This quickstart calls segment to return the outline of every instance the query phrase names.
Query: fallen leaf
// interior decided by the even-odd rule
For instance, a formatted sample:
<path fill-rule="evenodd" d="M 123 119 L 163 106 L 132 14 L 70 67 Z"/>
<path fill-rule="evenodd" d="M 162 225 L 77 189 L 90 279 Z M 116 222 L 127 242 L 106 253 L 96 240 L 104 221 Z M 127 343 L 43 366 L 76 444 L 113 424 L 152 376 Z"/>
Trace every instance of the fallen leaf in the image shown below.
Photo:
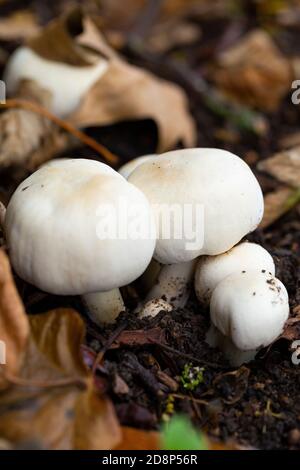
<path fill-rule="evenodd" d="M 212 70 L 211 77 L 215 82 L 225 93 L 238 102 L 267 111 L 275 111 L 278 107 L 281 101 L 290 89 L 293 74 L 291 64 L 280 51 L 267 33 L 261 30 L 254 30 L 248 34 L 236 45 L 228 49 L 219 56 L 216 66 Z"/>
<path fill-rule="evenodd" d="M 284 330 L 281 336 L 280 337 L 287 340 L 291 341 L 298 340 L 300 339 L 300 305 L 299 305 L 294 308 L 292 313 L 293 315 L 294 316 L 290 316 L 285 324 Z"/>
<path fill-rule="evenodd" d="M 79 128 L 110 125 L 118 122 L 130 120 L 151 119 L 156 123 L 158 130 L 158 150 L 163 151 L 173 147 L 181 141 L 186 147 L 194 145 L 196 137 L 195 124 L 188 110 L 188 101 L 186 95 L 180 87 L 174 84 L 158 78 L 149 72 L 129 64 L 124 60 L 109 46 L 91 18 L 85 17 L 77 10 L 71 13 L 51 22 L 37 37 L 29 41 L 29 46 L 37 53 L 47 59 L 55 60 L 79 66 L 89 65 L 92 57 L 94 63 L 96 54 L 98 54 L 98 60 L 105 58 L 108 62 L 108 68 L 96 83 L 89 90 L 76 110 L 67 118 L 71 123 Z"/>
<path fill-rule="evenodd" d="M 25 169 L 34 170 L 41 164 L 50 159 L 64 150 L 75 145 L 74 140 L 71 136 L 64 132 L 47 119 L 37 114 L 27 110 L 21 109 L 10 109 L 0 115 L 0 163 L 1 167 L 7 167 L 13 165 L 17 165 L 21 166 Z M 23 81 L 20 86 L 19 91 L 19 95 L 23 98 L 37 103 L 47 107 L 50 97 L 47 91 L 38 87 L 35 82 L 27 81 Z"/>
<path fill-rule="evenodd" d="M 289 210 L 289 203 L 288 205 L 289 197 L 290 199 L 295 191 L 289 187 L 281 186 L 273 192 L 267 194 L 264 199 L 264 215 L 259 227 L 262 229 L 266 229 L 271 225 Z"/>
<path fill-rule="evenodd" d="M 47 313 L 30 317 L 32 332 L 21 369 L 19 375 L 12 380 L 9 388 L 0 393 L 0 436 L 14 443 L 18 443 L 27 440 L 38 441 L 44 449 L 88 449 L 93 450 L 114 448 L 120 441 L 121 437 L 119 425 L 112 404 L 95 390 L 92 376 L 85 367 L 80 354 L 80 345 L 85 334 L 84 323 L 80 316 L 73 310 L 59 309 Z"/>
<path fill-rule="evenodd" d="M 160 436 L 158 432 L 152 431 L 146 431 L 124 426 L 122 429 L 122 442 L 113 450 L 160 450 Z"/>
<path fill-rule="evenodd" d="M 39 30 L 37 18 L 33 13 L 28 10 L 19 10 L 14 13 L 8 16 L 0 18 L 0 40 L 5 41 L 11 41 L 23 39 L 23 40 L 28 38 L 36 34 Z"/>
<path fill-rule="evenodd" d="M 187 21 L 179 21 L 170 19 L 153 28 L 146 45 L 147 49 L 155 53 L 163 54 L 175 47 L 191 45 L 193 43 L 199 40 L 201 36 L 201 30 L 199 26 Z"/>
<path fill-rule="evenodd" d="M 277 153 L 272 157 L 262 161 L 258 165 L 258 170 L 266 172 L 280 181 L 290 186 L 292 186 L 298 189 L 300 186 L 300 146 L 297 146 L 290 149 Z"/>
<path fill-rule="evenodd" d="M 20 368 L 22 363 L 29 335 L 29 323 L 22 303 L 15 286 L 7 257 L 2 249 L 0 249 L 0 342 L 0 369 L 1 373 L 0 378 L 0 389 L 7 383 L 4 377 L 6 373 L 14 375 L 18 374 Z M 5 359 L 5 364 L 3 364 L 1 359 Z M 1 357 L 3 352 L 5 357 Z"/>

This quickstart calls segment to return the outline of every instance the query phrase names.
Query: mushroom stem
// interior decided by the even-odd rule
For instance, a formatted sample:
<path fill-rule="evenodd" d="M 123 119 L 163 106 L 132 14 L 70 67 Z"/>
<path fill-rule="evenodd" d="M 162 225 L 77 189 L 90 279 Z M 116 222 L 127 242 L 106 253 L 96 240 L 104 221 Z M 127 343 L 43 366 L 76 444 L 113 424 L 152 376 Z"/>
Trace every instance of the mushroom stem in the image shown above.
<path fill-rule="evenodd" d="M 157 280 L 160 272 L 162 268 L 162 265 L 157 261 L 153 258 L 150 263 L 146 270 L 142 275 L 139 280 L 139 284 L 144 295 L 147 295 L 151 288 L 153 287 Z"/>
<path fill-rule="evenodd" d="M 122 296 L 119 289 L 115 288 L 110 291 L 104 292 L 98 292 L 94 293 L 86 294 L 82 296 L 83 301 L 88 310 L 88 314 L 93 321 L 97 324 L 106 323 L 114 323 L 116 319 L 121 312 L 125 310 L 125 307 Z"/>
<path fill-rule="evenodd" d="M 176 308 L 181 308 L 185 306 L 190 292 L 190 284 L 192 280 L 196 264 L 196 260 L 192 260 L 187 262 L 169 265 L 166 265 L 162 267 L 158 276 L 156 284 L 150 290 L 146 297 L 146 301 L 154 299 L 162 298 Z"/>
<path fill-rule="evenodd" d="M 256 349 L 252 350 L 248 350 L 244 351 L 239 349 L 232 341 L 231 339 L 225 336 L 212 324 L 209 329 L 206 335 L 206 341 L 208 345 L 215 348 L 217 347 L 223 352 L 225 356 L 228 360 L 231 366 L 238 367 L 244 363 L 247 363 L 251 361 L 255 358 L 257 351 Z"/>

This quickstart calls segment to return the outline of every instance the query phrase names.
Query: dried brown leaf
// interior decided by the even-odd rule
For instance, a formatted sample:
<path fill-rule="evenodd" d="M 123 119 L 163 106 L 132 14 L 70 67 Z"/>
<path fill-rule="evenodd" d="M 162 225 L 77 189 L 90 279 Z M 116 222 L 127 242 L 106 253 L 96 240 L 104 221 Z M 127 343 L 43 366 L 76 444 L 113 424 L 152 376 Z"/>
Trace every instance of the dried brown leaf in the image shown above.
<path fill-rule="evenodd" d="M 158 151 L 168 150 L 181 141 L 186 146 L 192 146 L 195 142 L 195 129 L 193 121 L 187 111 L 187 101 L 185 96 L 178 86 L 156 78 L 154 75 L 127 64 L 119 59 L 111 60 L 109 69 L 106 73 L 92 88 L 82 102 L 78 110 L 70 117 L 73 124 L 79 127 L 98 126 L 103 126 L 126 120 L 151 119 L 157 124 L 159 136 Z"/>
<path fill-rule="evenodd" d="M 243 38 L 238 44 L 230 48 L 220 55 L 217 64 L 212 73 L 212 78 L 221 89 L 233 99 L 244 104 L 268 111 L 273 111 L 277 109 L 282 99 L 290 89 L 293 72 L 290 62 L 280 51 L 267 33 L 261 30 L 254 30 Z"/>
<path fill-rule="evenodd" d="M 263 219 L 260 225 L 260 228 L 265 229 L 267 228 L 288 211 L 289 207 L 288 202 L 290 197 L 292 197 L 294 190 L 290 188 L 281 186 L 273 192 L 269 193 L 265 196 L 265 207 Z"/>
<path fill-rule="evenodd" d="M 300 187 L 300 146 L 296 146 L 288 150 L 283 151 L 276 154 L 274 156 L 259 163 L 258 169 L 266 172 L 280 181 L 288 185 L 298 188 Z"/>
<path fill-rule="evenodd" d="M 2 365 L 0 360 L 0 386 L 5 384 L 4 374 L 8 373 L 14 375 L 18 373 L 23 360 L 23 356 L 27 343 L 29 335 L 29 323 L 13 280 L 8 259 L 3 250 L 0 250 L 0 339 L 4 348 L 6 363 Z"/>
<path fill-rule="evenodd" d="M 52 22 L 33 40 L 28 43 L 34 50 L 45 58 L 75 65 L 82 66 L 95 61 L 98 53 L 98 60 L 103 60 L 104 56 L 108 61 L 108 67 L 106 71 L 88 92 L 75 112 L 68 116 L 69 121 L 74 125 L 80 128 L 91 126 L 104 126 L 127 120 L 152 119 L 157 125 L 159 138 L 158 151 L 168 150 L 181 141 L 186 146 L 194 146 L 196 135 L 194 121 L 189 113 L 187 97 L 181 88 L 174 84 L 158 78 L 146 71 L 128 64 L 120 57 L 115 52 L 107 43 L 92 19 L 82 16 L 80 11 L 76 11 Z"/>
<path fill-rule="evenodd" d="M 152 431 L 146 431 L 140 430 L 133 428 L 124 426 L 122 429 L 122 442 L 113 450 L 156 450 L 160 449 L 160 436 L 158 432 Z"/>
<path fill-rule="evenodd" d="M 20 443 L 26 440 L 38 441 L 43 448 L 50 449 L 108 449 L 118 445 L 121 436 L 119 426 L 112 404 L 95 390 L 92 377 L 86 368 L 80 355 L 80 346 L 85 333 L 83 321 L 77 313 L 71 310 L 59 309 L 44 314 L 31 317 L 32 334 L 20 373 L 12 382 L 11 386 L 0 394 L 0 433 L 2 437 L 14 443 Z"/>
<path fill-rule="evenodd" d="M 36 34 L 39 30 L 37 18 L 33 13 L 28 10 L 19 10 L 9 16 L 0 18 L 0 39 L 3 41 L 10 41 L 23 39 L 27 39 L 32 36 Z"/>
<path fill-rule="evenodd" d="M 300 338 L 300 305 L 299 305 L 294 308 L 292 314 L 294 315 L 289 317 L 285 325 L 284 331 L 283 332 L 281 336 L 281 338 L 285 339 L 289 341 L 299 340 Z"/>
<path fill-rule="evenodd" d="M 0 115 L 0 167 L 7 167 L 13 165 L 19 165 L 32 170 L 65 149 L 71 147 L 74 143 L 71 137 L 59 129 L 49 120 L 37 114 L 25 109 L 10 109 Z M 20 84 L 19 93 L 22 98 L 47 106 L 50 98 L 49 93 L 45 90 L 38 87 L 37 84 L 31 81 L 25 81 Z"/>

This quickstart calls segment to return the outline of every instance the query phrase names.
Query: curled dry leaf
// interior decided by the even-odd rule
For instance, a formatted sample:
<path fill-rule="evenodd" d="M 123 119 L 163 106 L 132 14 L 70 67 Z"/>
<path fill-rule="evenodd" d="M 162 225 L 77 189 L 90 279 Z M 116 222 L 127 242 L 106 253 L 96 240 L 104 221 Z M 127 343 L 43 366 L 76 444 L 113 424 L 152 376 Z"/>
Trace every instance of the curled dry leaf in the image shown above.
<path fill-rule="evenodd" d="M 122 439 L 120 443 L 114 450 L 156 450 L 160 449 L 160 436 L 158 432 L 152 431 L 146 431 L 140 430 L 133 428 L 124 426 L 122 429 Z"/>
<path fill-rule="evenodd" d="M 51 121 L 33 112 L 23 109 L 10 109 L 0 115 L 0 163 L 1 167 L 6 167 L 12 165 L 19 165 L 31 170 L 65 149 L 74 145 L 72 138 L 67 134 L 58 129 Z M 19 95 L 24 99 L 46 106 L 49 102 L 50 97 L 47 91 L 39 87 L 35 82 L 25 80 L 20 84 L 19 91 Z"/>
<path fill-rule="evenodd" d="M 108 62 L 108 66 L 105 72 L 86 94 L 79 106 L 67 119 L 76 127 L 101 126 L 108 125 L 127 120 L 151 119 L 157 124 L 159 137 L 158 147 L 159 151 L 167 150 L 175 146 L 180 140 L 186 146 L 192 146 L 195 142 L 196 135 L 194 122 L 188 110 L 188 102 L 185 93 L 176 85 L 156 77 L 152 74 L 129 64 L 120 57 L 116 53 L 107 43 L 91 18 L 84 17 L 77 9 L 68 15 L 52 22 L 39 36 L 29 41 L 28 45 L 37 53 L 45 58 L 79 66 L 89 65 L 95 63 L 97 55 L 100 62 L 105 58 Z"/>
<path fill-rule="evenodd" d="M 29 335 L 29 323 L 19 296 L 14 283 L 8 259 L 2 248 L 0 251 L 0 342 L 0 372 L 0 388 L 6 384 L 5 375 L 8 374 L 17 375 L 21 366 Z M 2 363 L 4 358 L 5 364 Z"/>
<path fill-rule="evenodd" d="M 283 151 L 276 154 L 272 157 L 268 159 L 264 160 L 258 164 L 258 169 L 262 171 L 266 172 L 280 181 L 288 185 L 296 188 L 300 188 L 300 146 L 296 146 L 288 150 Z"/>
<path fill-rule="evenodd" d="M 216 67 L 214 67 L 211 75 L 216 84 L 227 94 L 238 102 L 264 110 L 268 111 L 272 111 L 276 110 L 285 94 L 289 91 L 291 84 L 293 74 L 291 64 L 280 51 L 267 33 L 261 30 L 254 30 L 236 45 L 222 53 L 219 57 Z"/>
<path fill-rule="evenodd" d="M 32 333 L 30 339 L 19 375 L 11 380 L 11 386 L 0 393 L 0 435 L 11 442 L 19 444 L 29 440 L 39 442 L 44 449 L 109 449 L 115 447 L 120 441 L 121 437 L 119 425 L 112 404 L 95 391 L 92 375 L 87 371 L 80 355 L 80 345 L 85 334 L 83 321 L 75 311 L 64 309 L 59 309 L 44 314 L 30 317 L 31 329 Z"/>
<path fill-rule="evenodd" d="M 289 200 L 293 196 L 294 190 L 285 186 L 281 186 L 273 192 L 267 194 L 264 199 L 264 204 L 265 208 L 264 211 L 264 215 L 259 228 L 266 229 L 275 222 L 290 209 Z"/>

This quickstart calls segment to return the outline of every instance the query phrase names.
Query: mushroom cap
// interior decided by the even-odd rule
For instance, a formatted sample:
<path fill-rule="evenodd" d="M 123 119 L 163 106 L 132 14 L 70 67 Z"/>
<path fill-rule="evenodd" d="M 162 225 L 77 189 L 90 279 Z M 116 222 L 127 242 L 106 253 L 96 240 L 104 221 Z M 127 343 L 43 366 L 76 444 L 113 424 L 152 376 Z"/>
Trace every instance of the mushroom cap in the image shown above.
<path fill-rule="evenodd" d="M 216 288 L 217 284 L 229 275 L 244 271 L 255 270 L 260 271 L 264 270 L 270 274 L 275 276 L 275 265 L 272 257 L 267 250 L 257 244 L 248 242 L 243 242 L 224 253 L 216 256 L 204 256 L 199 258 L 195 273 L 195 291 L 199 301 L 206 304 L 209 303 L 213 290 Z"/>
<path fill-rule="evenodd" d="M 176 263 L 192 260 L 200 255 L 215 255 L 227 251 L 240 241 L 245 235 L 254 230 L 262 219 L 264 206 L 262 191 L 257 180 L 249 167 L 242 159 L 231 153 L 223 150 L 199 148 L 173 151 L 161 155 L 138 166 L 129 177 L 128 181 L 132 183 L 143 191 L 152 205 L 158 229 L 158 239 L 154 256 L 158 261 L 165 264 Z M 178 232 L 180 236 L 166 237 L 163 232 L 163 225 L 161 221 L 167 206 L 170 211 L 168 226 L 172 227 L 175 219 L 171 212 L 174 207 L 177 214 L 179 206 L 184 215 Z M 191 235 L 198 234 L 198 240 L 191 246 Z M 200 216 L 203 209 L 203 217 Z"/>
<path fill-rule="evenodd" d="M 146 155 L 135 158 L 129 161 L 120 167 L 118 171 L 126 180 L 134 170 L 143 163 L 147 161 L 152 158 L 156 158 L 157 154 L 148 154 L 150 155 Z"/>
<path fill-rule="evenodd" d="M 277 279 L 269 274 L 255 271 L 249 271 L 246 273 L 236 273 L 229 276 L 219 283 L 213 292 L 210 305 L 210 309 L 211 321 L 220 332 L 231 340 L 237 348 L 243 351 L 252 350 L 269 345 L 280 335 L 282 331 L 289 314 L 289 309 L 288 294 L 284 285 Z"/>
<path fill-rule="evenodd" d="M 150 206 L 144 194 L 105 164 L 90 160 L 78 159 L 52 161 L 50 164 L 45 165 L 20 184 L 12 197 L 7 209 L 5 221 L 5 230 L 10 251 L 12 263 L 19 276 L 43 290 L 57 295 L 78 295 L 109 290 L 130 283 L 142 274 L 151 260 L 155 245 L 155 228 Z M 110 232 L 106 222 L 113 228 L 122 231 Z"/>
<path fill-rule="evenodd" d="M 95 65 L 87 66 L 74 66 L 45 59 L 37 54 L 28 47 L 19 47 L 11 56 L 7 64 L 4 75 L 4 80 L 7 86 L 7 90 L 9 94 L 15 93 L 21 80 L 30 80 L 34 81 L 41 87 L 51 92 L 52 97 L 51 106 L 51 111 L 61 117 L 68 115 L 76 109 L 84 95 L 91 87 L 105 72 L 108 66 L 107 60 L 97 57 L 97 61 Z"/>

